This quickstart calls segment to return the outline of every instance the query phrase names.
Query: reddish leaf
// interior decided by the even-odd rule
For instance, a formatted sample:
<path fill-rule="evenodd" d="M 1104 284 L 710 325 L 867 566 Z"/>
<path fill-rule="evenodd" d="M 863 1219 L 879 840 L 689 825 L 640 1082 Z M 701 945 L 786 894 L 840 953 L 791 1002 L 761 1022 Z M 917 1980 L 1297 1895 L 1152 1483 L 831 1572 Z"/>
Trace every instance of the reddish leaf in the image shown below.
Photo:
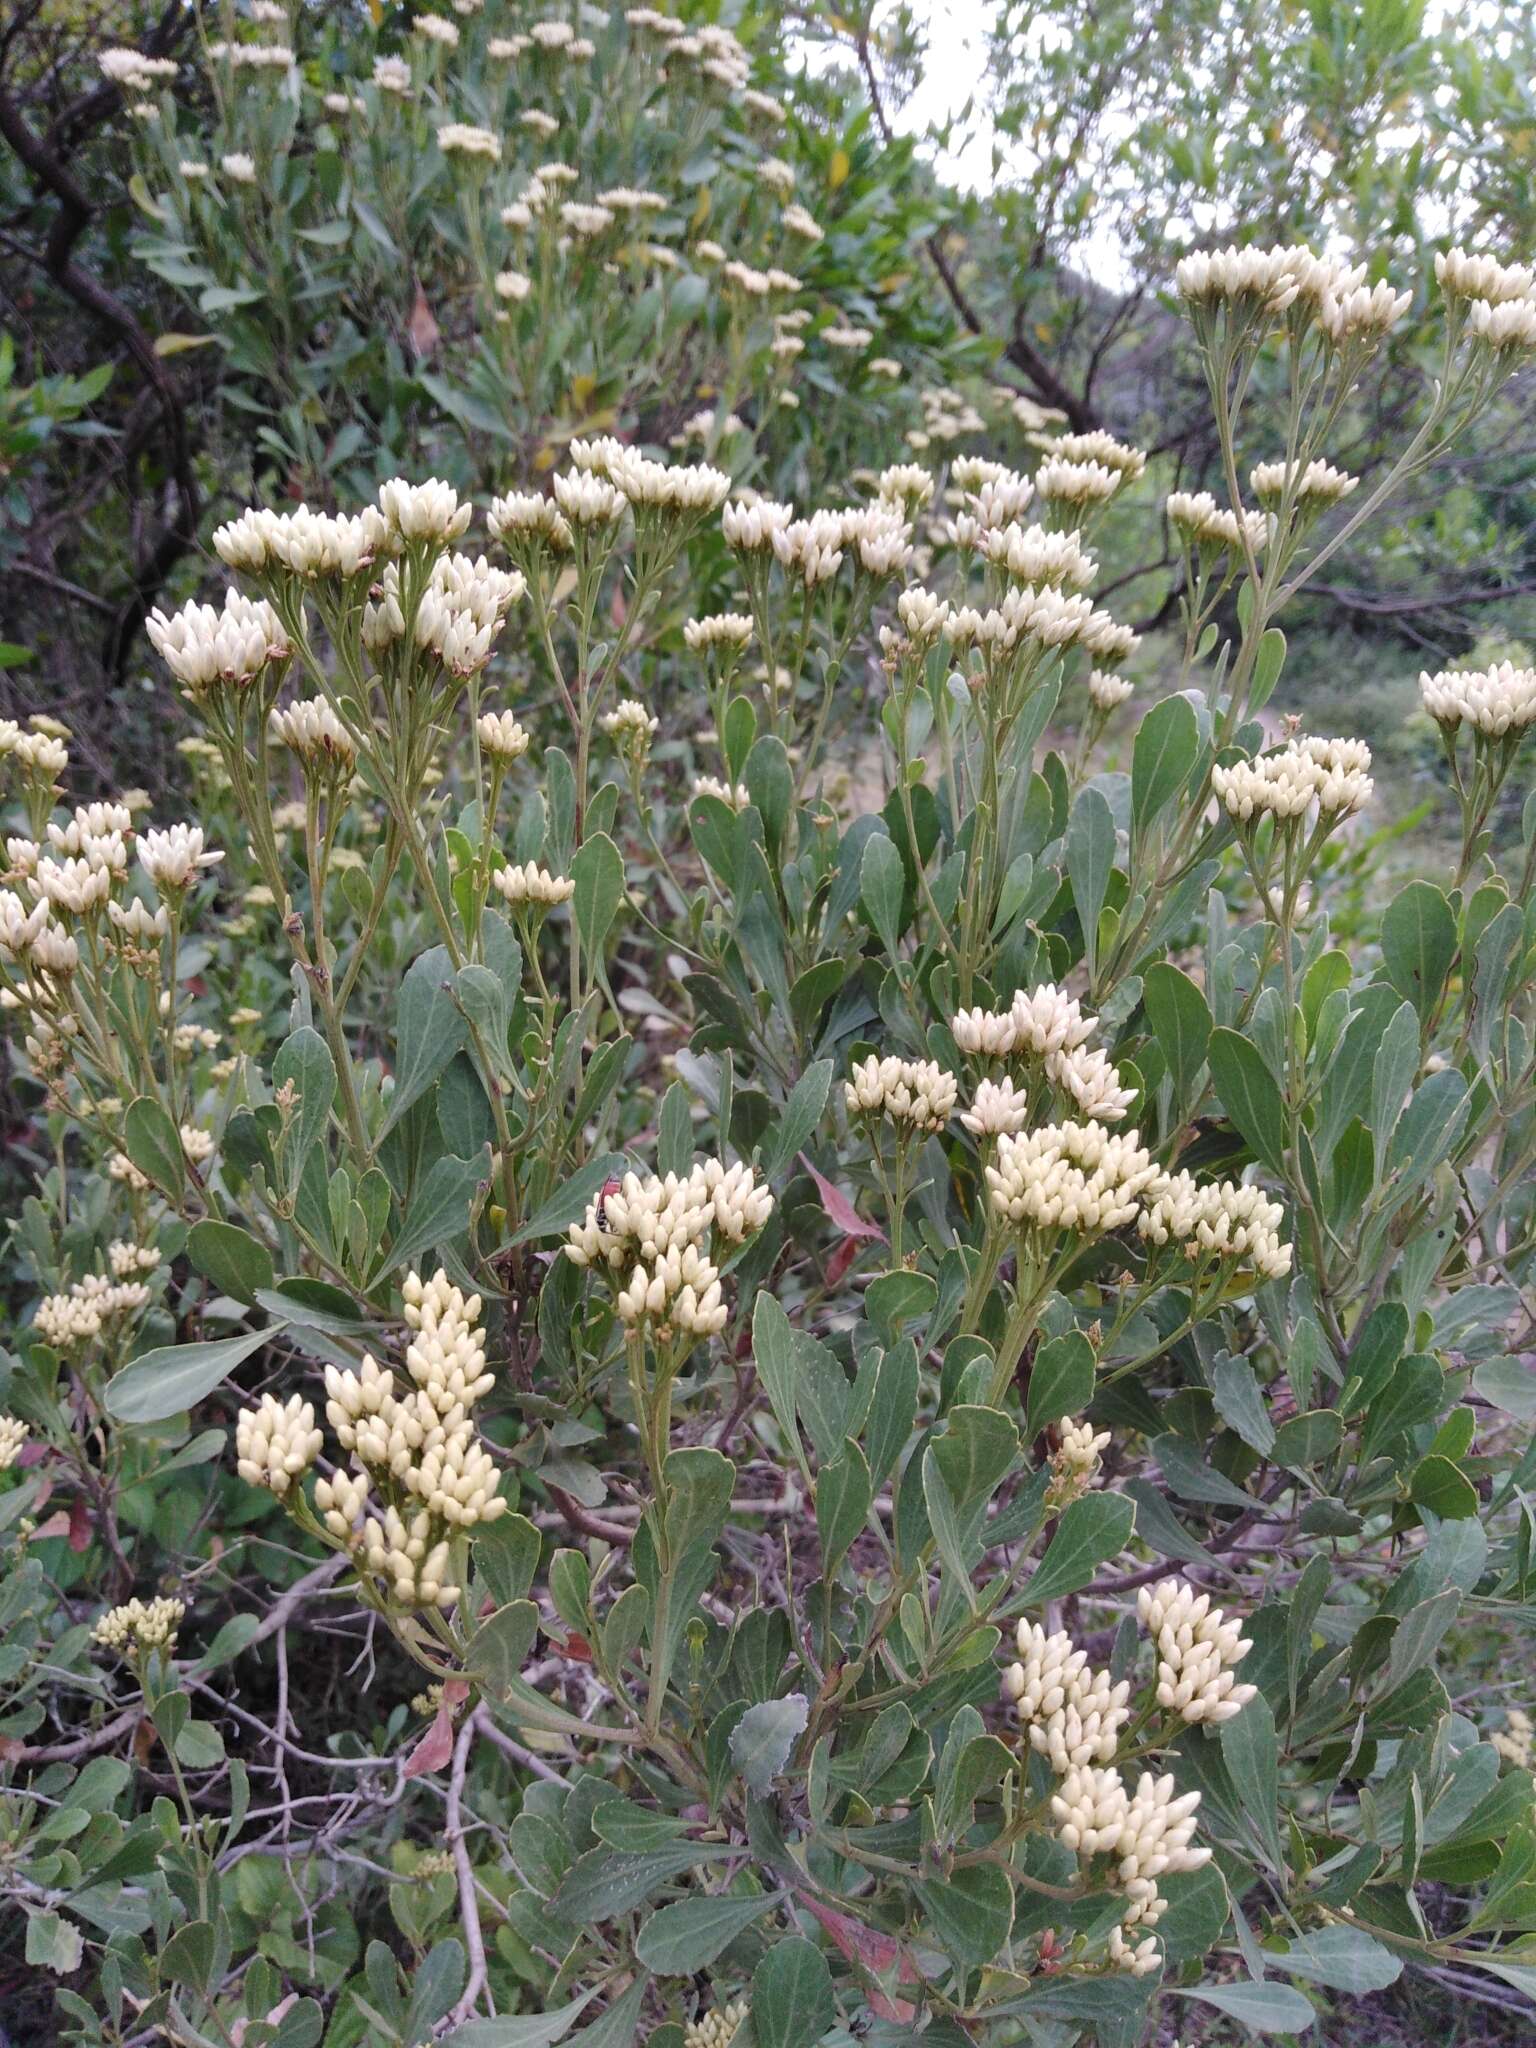
<path fill-rule="evenodd" d="M 58 1509 L 35 1529 L 33 1541 L 68 1536 L 71 1532 L 71 1515 L 63 1509 Z"/>
<path fill-rule="evenodd" d="M 875 1975 L 884 1977 L 896 1966 L 898 1983 L 917 1984 L 923 1979 L 905 1947 L 894 1938 L 823 1905 L 802 1893 L 801 1902 L 822 1925 L 845 1957 Z M 881 2016 L 907 2018 L 912 2017 L 912 2007 L 885 2011 Z"/>
<path fill-rule="evenodd" d="M 91 1544 L 93 1524 L 85 1496 L 77 1495 L 72 1504 L 68 1519 L 69 1546 L 72 1552 L 83 1553 Z"/>
<path fill-rule="evenodd" d="M 592 1649 L 586 1638 L 579 1633 L 572 1631 L 566 1637 L 563 1645 L 556 1645 L 561 1649 L 564 1656 L 571 1660 L 590 1664 L 593 1659 Z"/>
<path fill-rule="evenodd" d="M 403 1777 L 412 1778 L 446 1768 L 453 1755 L 455 1711 L 467 1697 L 469 1688 L 464 1680 L 450 1680 L 443 1683 L 441 1703 L 430 1727 L 408 1755 L 403 1767 Z"/>
<path fill-rule="evenodd" d="M 884 1231 L 876 1224 L 861 1217 L 848 1197 L 822 1175 L 802 1151 L 799 1156 L 816 1185 L 825 1212 L 831 1222 L 851 1238 L 871 1238 L 886 1241 Z"/>
<path fill-rule="evenodd" d="M 841 1281 L 858 1256 L 861 1248 L 859 1239 L 845 1237 L 829 1257 L 826 1267 L 826 1281 L 828 1288 L 835 1288 Z"/>
<path fill-rule="evenodd" d="M 413 349 L 418 357 L 425 358 L 433 353 L 438 343 L 440 331 L 423 289 L 418 285 L 416 297 L 408 323 L 408 334 Z"/>

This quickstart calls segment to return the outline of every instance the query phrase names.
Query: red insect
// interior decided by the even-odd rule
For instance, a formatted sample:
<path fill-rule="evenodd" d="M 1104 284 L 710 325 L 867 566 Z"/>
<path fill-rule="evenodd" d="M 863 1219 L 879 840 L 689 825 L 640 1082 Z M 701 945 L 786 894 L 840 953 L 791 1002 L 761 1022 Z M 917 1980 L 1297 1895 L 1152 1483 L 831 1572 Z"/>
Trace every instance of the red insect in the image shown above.
<path fill-rule="evenodd" d="M 614 1177 L 606 1180 L 599 1192 L 596 1205 L 596 1221 L 599 1229 L 606 1231 L 608 1227 L 606 1208 L 606 1202 L 608 1197 L 619 1192 L 622 1184 L 619 1178 Z"/>

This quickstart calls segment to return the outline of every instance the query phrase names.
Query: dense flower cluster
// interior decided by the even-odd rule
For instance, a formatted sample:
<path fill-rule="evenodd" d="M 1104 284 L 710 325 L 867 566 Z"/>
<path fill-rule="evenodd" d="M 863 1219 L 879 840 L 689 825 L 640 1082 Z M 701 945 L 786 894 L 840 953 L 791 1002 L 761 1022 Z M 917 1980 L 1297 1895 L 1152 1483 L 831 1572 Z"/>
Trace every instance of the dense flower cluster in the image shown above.
<path fill-rule="evenodd" d="M 920 1131 L 941 1132 L 954 1112 L 957 1096 L 957 1078 L 931 1061 L 910 1061 L 873 1055 L 855 1065 L 845 1086 L 845 1102 L 851 1116 L 882 1117 L 895 1124 Z"/>
<path fill-rule="evenodd" d="M 1420 674 L 1420 692 L 1426 711 L 1447 728 L 1466 724 L 1485 737 L 1501 738 L 1512 732 L 1522 732 L 1536 721 L 1536 669 L 1517 667 L 1507 660 L 1485 671 L 1444 671 Z"/>
<path fill-rule="evenodd" d="M 112 1609 L 100 1618 L 92 1632 L 92 1639 L 100 1646 L 134 1660 L 150 1650 L 158 1650 L 168 1657 L 174 1648 L 177 1630 L 185 1615 L 185 1605 L 180 1599 L 158 1596 L 146 1604 L 137 1598 Z"/>
<path fill-rule="evenodd" d="M 1256 1695 L 1256 1686 L 1237 1682 L 1234 1671 L 1253 1646 L 1236 1621 L 1228 1620 L 1221 1609 L 1212 1607 L 1209 1594 L 1198 1594 L 1184 1581 L 1169 1578 L 1138 1592 L 1138 1612 L 1158 1652 L 1156 1695 L 1159 1705 L 1187 1722 L 1215 1724 L 1232 1718 Z"/>
<path fill-rule="evenodd" d="M 1330 818 L 1340 818 L 1361 810 L 1373 794 L 1370 747 L 1358 740 L 1301 738 L 1257 759 L 1212 767 L 1212 788 L 1231 818 L 1244 825 L 1263 813 L 1282 821 L 1299 819 L 1317 811 Z"/>
<path fill-rule="evenodd" d="M 564 1253 L 578 1266 L 605 1269 L 622 1281 L 615 1294 L 615 1310 L 623 1325 L 647 1329 L 658 1344 L 710 1335 L 724 1328 L 729 1316 L 719 1275 L 722 1262 L 764 1227 L 773 1209 L 773 1197 L 749 1165 L 710 1159 L 684 1175 L 643 1176 L 630 1172 L 589 1204 L 584 1220 L 570 1229 Z"/>

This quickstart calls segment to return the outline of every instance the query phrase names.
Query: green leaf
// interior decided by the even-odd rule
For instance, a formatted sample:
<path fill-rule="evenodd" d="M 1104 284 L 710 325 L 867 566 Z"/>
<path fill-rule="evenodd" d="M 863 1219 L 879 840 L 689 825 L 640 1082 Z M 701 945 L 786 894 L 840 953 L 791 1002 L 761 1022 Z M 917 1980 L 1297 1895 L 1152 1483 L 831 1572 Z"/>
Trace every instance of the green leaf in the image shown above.
<path fill-rule="evenodd" d="M 1414 1471 L 1410 1484 L 1410 1497 L 1417 1506 L 1424 1508 L 1446 1520 L 1474 1517 L 1478 1511 L 1478 1494 L 1472 1482 L 1454 1461 L 1442 1455 L 1432 1454 L 1421 1461 Z"/>
<path fill-rule="evenodd" d="M 1012 1466 L 1019 1449 L 1018 1431 L 1013 1421 L 999 1410 L 978 1405 L 960 1405 L 949 1410 L 944 1433 L 933 1440 L 934 1456 L 957 1510 L 963 1512 L 974 1501 L 991 1492 Z"/>
<path fill-rule="evenodd" d="M 1188 975 L 1165 961 L 1150 963 L 1143 976 L 1143 1001 L 1151 1028 L 1180 1098 L 1187 1096 L 1205 1060 L 1212 1029 L 1212 1016 L 1203 992 Z"/>
<path fill-rule="evenodd" d="M 438 1158 L 415 1194 L 398 1235 L 372 1279 L 376 1280 L 419 1257 L 422 1252 L 452 1243 L 468 1230 L 472 1203 L 478 1189 L 491 1172 L 489 1147 L 476 1158 L 465 1161 L 450 1154 Z"/>
<path fill-rule="evenodd" d="M 55 1911 L 28 1911 L 25 1940 L 25 1960 L 28 1965 L 46 1969 L 60 1976 L 72 1975 L 80 1966 L 83 1953 L 83 1937 L 80 1929 Z"/>
<path fill-rule="evenodd" d="M 914 1888 L 933 1935 L 958 1964 L 975 1968 L 991 1961 L 1007 1939 L 1012 1926 L 1014 1907 L 1013 1888 L 1006 1872 L 996 1865 L 982 1864 L 956 1868 L 948 1881 L 917 1882 Z"/>
<path fill-rule="evenodd" d="M 1215 1361 L 1211 1369 L 1212 1392 L 1218 1416 L 1250 1447 L 1266 1458 L 1273 1449 L 1276 1433 L 1252 1367 L 1243 1359 L 1224 1354 Z"/>
<path fill-rule="evenodd" d="M 698 1843 L 682 1842 L 639 1852 L 616 1851 L 604 1846 L 579 1857 L 561 1883 L 550 1905 L 557 1917 L 583 1926 L 608 1921 L 641 1905 L 662 1883 L 728 1853 L 719 1848 Z"/>
<path fill-rule="evenodd" d="M 499 1608 L 474 1632 L 465 1658 L 470 1675 L 493 1698 L 503 1697 L 509 1680 L 520 1676 L 539 1626 L 539 1609 L 532 1600 L 517 1600 Z"/>
<path fill-rule="evenodd" d="M 656 1172 L 664 1176 L 670 1172 L 685 1177 L 692 1163 L 694 1149 L 690 1091 L 684 1082 L 676 1081 L 667 1089 L 658 1121 L 657 1157 Z"/>
<path fill-rule="evenodd" d="M 909 1339 L 904 1339 L 883 1354 L 871 1398 L 865 1431 L 869 1468 L 874 1485 L 878 1487 L 888 1476 L 910 1440 L 917 1407 L 919 1383 L 915 1344 Z"/>
<path fill-rule="evenodd" d="M 1107 894 L 1117 838 L 1113 815 L 1104 793 L 1090 784 L 1081 789 L 1071 811 L 1066 837 L 1067 872 L 1082 931 L 1090 972 L 1096 967 L 1099 919 Z"/>
<path fill-rule="evenodd" d="M 186 1164 L 178 1127 L 164 1107 L 151 1097 L 140 1097 L 129 1106 L 124 1119 L 124 1150 L 133 1164 L 174 1202 L 179 1202 L 185 1185 Z"/>
<path fill-rule="evenodd" d="M 1311 1410 L 1290 1418 L 1278 1427 L 1270 1454 L 1274 1462 L 1292 1471 L 1303 1471 L 1322 1462 L 1336 1451 L 1343 1438 L 1343 1422 L 1334 1410 Z"/>
<path fill-rule="evenodd" d="M 575 887 L 571 906 L 581 945 L 589 963 L 596 963 L 625 892 L 624 860 L 613 840 L 603 832 L 586 840 L 573 858 L 570 871 Z"/>
<path fill-rule="evenodd" d="M 1309 2000 L 1295 1988 L 1266 1981 L 1226 1985 L 1203 1985 L 1175 1994 L 1212 2005 L 1258 2033 L 1303 2032 L 1315 2023 L 1317 2015 Z"/>
<path fill-rule="evenodd" d="M 1285 661 L 1287 646 L 1285 634 L 1280 628 L 1272 626 L 1266 629 L 1261 638 L 1252 681 L 1248 695 L 1248 707 L 1250 714 L 1255 713 L 1268 701 L 1277 683 Z"/>
<path fill-rule="evenodd" d="M 892 840 L 883 832 L 872 834 L 866 842 L 860 865 L 860 895 L 870 922 L 882 941 L 889 959 L 894 962 L 898 954 L 903 896 L 905 888 L 905 871 L 900 853 Z"/>
<path fill-rule="evenodd" d="M 1209 1035 L 1208 1054 L 1212 1077 L 1227 1114 L 1258 1158 L 1278 1172 L 1284 1173 L 1284 1113 L 1279 1089 L 1256 1045 L 1247 1036 L 1220 1026 Z"/>
<path fill-rule="evenodd" d="M 123 1423 L 140 1424 L 164 1421 L 192 1407 L 221 1383 L 238 1365 L 272 1339 L 274 1330 L 265 1327 L 223 1340 L 157 1348 L 128 1363 L 108 1384 L 104 1400 L 109 1413 Z"/>
<path fill-rule="evenodd" d="M 831 1582 L 844 1556 L 864 1526 L 872 1502 L 874 1489 L 870 1468 L 859 1445 L 849 1438 L 838 1458 L 818 1472 L 815 1490 L 815 1505 L 824 1579 Z"/>
<path fill-rule="evenodd" d="M 720 1895 L 682 1899 L 647 1918 L 636 1940 L 635 1955 L 646 1967 L 661 1975 L 687 1975 L 707 1967 L 737 1937 L 774 1905 L 774 1897 Z"/>
<path fill-rule="evenodd" d="M 273 1063 L 272 1078 L 275 1089 L 291 1088 L 297 1099 L 289 1120 L 284 1143 L 284 1160 L 287 1194 L 294 1194 L 314 1146 L 323 1142 L 337 1085 L 336 1065 L 323 1037 L 311 1027 L 304 1025 L 290 1035 L 279 1049 Z"/>
<path fill-rule="evenodd" d="M 607 1180 L 620 1178 L 629 1168 L 629 1159 L 622 1153 L 604 1153 L 588 1161 L 550 1194 L 533 1215 L 511 1238 L 513 1245 L 565 1233 L 570 1226 L 583 1220 L 588 1208 Z"/>
<path fill-rule="evenodd" d="M 793 1163 L 816 1129 L 823 1114 L 834 1071 L 834 1064 L 829 1058 L 815 1062 L 802 1074 L 779 1115 L 765 1133 L 759 1149 L 759 1168 L 766 1180 L 775 1180 Z"/>
<path fill-rule="evenodd" d="M 1033 1606 L 1078 1590 L 1089 1583 L 1098 1567 L 1126 1547 L 1135 1527 L 1135 1507 L 1124 1495 L 1101 1492 L 1089 1493 L 1066 1507 L 1040 1564 L 1024 1589 L 1027 1603 Z"/>
<path fill-rule="evenodd" d="M 776 1943 L 757 1965 L 752 1978 L 751 2019 L 755 2048 L 812 2048 L 837 2018 L 829 1965 L 818 1947 L 798 1935 Z"/>
<path fill-rule="evenodd" d="M 1092 1346 L 1082 1332 L 1073 1330 L 1043 1343 L 1037 1352 L 1030 1371 L 1026 1433 L 1031 1439 L 1051 1424 L 1068 1417 L 1079 1417 L 1093 1400 L 1097 1362 Z"/>
<path fill-rule="evenodd" d="M 1283 1954 L 1273 1959 L 1279 1969 L 1358 1997 L 1386 1989 L 1397 1980 L 1403 1969 L 1402 1959 L 1361 1929 L 1335 1924 L 1292 1938 Z"/>
<path fill-rule="evenodd" d="M 185 1986 L 200 1992 L 207 1992 L 211 1987 L 218 1945 L 215 1930 L 209 1921 L 198 1920 L 178 1926 L 160 1951 L 159 1961 L 161 1972 L 172 1983 Z"/>
<path fill-rule="evenodd" d="M 786 1451 L 796 1459 L 808 1484 L 812 1483 L 811 1472 L 798 1425 L 796 1333 L 774 1295 L 764 1291 L 758 1294 L 753 1313 L 752 1342 L 754 1363 L 783 1438 Z"/>
<path fill-rule="evenodd" d="M 474 2020 L 456 2029 L 447 2039 L 449 2048 L 553 2048 L 565 2038 L 576 2020 L 597 1995 L 600 1987 L 594 1986 L 557 2010 L 527 2016 Z"/>
<path fill-rule="evenodd" d="M 1178 693 L 1154 704 L 1142 720 L 1135 737 L 1132 768 L 1132 818 L 1135 831 L 1139 837 L 1188 779 L 1201 749 L 1196 712 L 1188 697 Z"/>
<path fill-rule="evenodd" d="M 804 1694 L 792 1693 L 777 1699 L 763 1701 L 749 1707 L 730 1733 L 729 1748 L 731 1759 L 754 1797 L 763 1798 L 785 1768 L 795 1744 L 809 1720 L 809 1702 Z"/>
<path fill-rule="evenodd" d="M 736 1471 L 732 1462 L 713 1448 L 698 1446 L 672 1452 L 666 1458 L 664 1472 L 668 1493 L 665 1515 L 666 1541 L 672 1556 L 679 1559 L 698 1542 L 712 1543 L 722 1528 L 730 1507 Z"/>
<path fill-rule="evenodd" d="M 1474 1374 L 1473 1385 L 1478 1394 L 1504 1412 L 1524 1422 L 1536 1422 L 1536 1375 L 1521 1357 L 1507 1356 L 1486 1361 Z"/>
<path fill-rule="evenodd" d="M 419 956 L 402 979 L 395 1012 L 396 1066 L 386 1131 L 394 1127 L 407 1110 L 433 1085 L 463 1045 L 468 1025 L 452 995 L 453 965 L 446 948 L 438 946 Z"/>
<path fill-rule="evenodd" d="M 1283 1872 L 1284 1860 L 1279 1831 L 1278 1746 L 1274 1716 L 1262 1693 L 1258 1695 L 1233 1717 L 1219 1725 L 1219 1740 L 1222 1754 L 1245 1817 L 1268 1856 L 1272 1871 Z"/>
<path fill-rule="evenodd" d="M 204 1219 L 193 1226 L 187 1237 L 187 1255 L 193 1267 L 221 1291 L 248 1305 L 255 1305 L 258 1291 L 274 1287 L 275 1271 L 271 1254 L 255 1237 L 241 1227 L 218 1220 Z"/>
<path fill-rule="evenodd" d="M 1425 880 L 1414 880 L 1394 897 L 1382 917 L 1381 944 L 1383 963 L 1392 988 L 1412 1004 L 1420 1021 L 1426 1021 L 1437 1008 L 1458 949 L 1456 920 L 1443 893 Z"/>

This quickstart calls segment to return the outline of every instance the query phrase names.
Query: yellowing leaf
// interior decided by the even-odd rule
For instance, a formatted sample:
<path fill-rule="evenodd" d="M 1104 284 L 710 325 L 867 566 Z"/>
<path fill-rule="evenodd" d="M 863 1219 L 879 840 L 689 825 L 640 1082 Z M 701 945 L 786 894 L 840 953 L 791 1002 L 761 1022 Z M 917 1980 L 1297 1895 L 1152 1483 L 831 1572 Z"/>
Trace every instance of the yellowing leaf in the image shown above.
<path fill-rule="evenodd" d="M 212 334 L 191 334 L 173 331 L 164 333 L 157 337 L 153 344 L 154 353 L 160 357 L 167 357 L 189 350 L 216 343 L 220 337 Z"/>
<path fill-rule="evenodd" d="M 827 182 L 830 190 L 836 191 L 848 178 L 851 168 L 851 163 L 848 153 L 839 146 L 833 153 L 828 166 Z"/>
<path fill-rule="evenodd" d="M 546 443 L 540 447 L 533 459 L 533 467 L 540 472 L 546 472 L 553 468 L 558 458 L 558 452 L 553 445 Z"/>
<path fill-rule="evenodd" d="M 582 373 L 574 378 L 571 387 L 571 404 L 573 409 L 579 409 L 587 404 L 596 388 L 596 379 L 590 373 Z"/>
<path fill-rule="evenodd" d="M 700 229 L 707 221 L 712 210 L 712 190 L 707 184 L 700 186 L 690 224 L 693 231 Z"/>

